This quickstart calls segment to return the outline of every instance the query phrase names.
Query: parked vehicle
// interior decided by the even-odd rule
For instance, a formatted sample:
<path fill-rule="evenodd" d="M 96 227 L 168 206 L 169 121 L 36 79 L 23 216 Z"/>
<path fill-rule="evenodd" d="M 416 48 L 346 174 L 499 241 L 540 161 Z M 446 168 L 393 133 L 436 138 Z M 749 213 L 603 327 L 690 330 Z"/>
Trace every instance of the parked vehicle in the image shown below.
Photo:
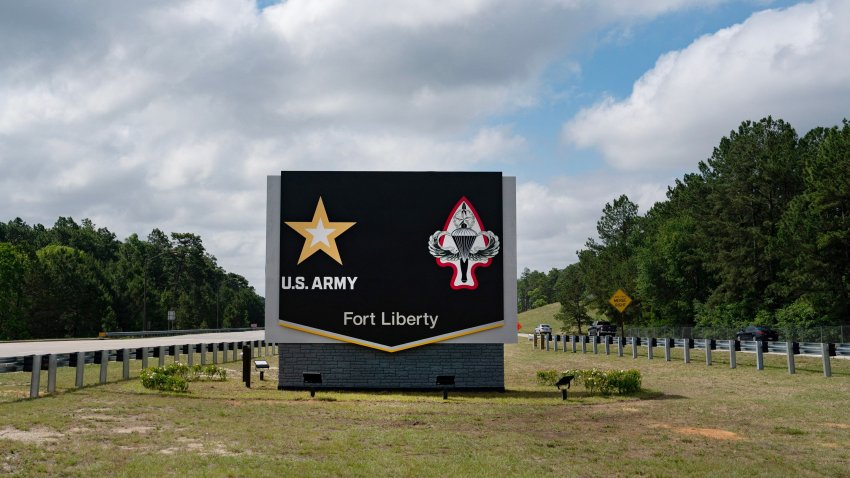
<path fill-rule="evenodd" d="M 779 337 L 778 332 L 768 327 L 762 326 L 748 326 L 736 333 L 736 340 L 745 340 L 750 341 L 754 340 L 767 341 L 777 341 Z"/>
<path fill-rule="evenodd" d="M 617 332 L 616 326 L 607 321 L 594 321 L 588 328 L 588 336 L 615 336 Z"/>
<path fill-rule="evenodd" d="M 552 329 L 550 325 L 548 324 L 540 324 L 533 330 L 537 334 L 542 334 L 551 335 L 552 333 Z"/>

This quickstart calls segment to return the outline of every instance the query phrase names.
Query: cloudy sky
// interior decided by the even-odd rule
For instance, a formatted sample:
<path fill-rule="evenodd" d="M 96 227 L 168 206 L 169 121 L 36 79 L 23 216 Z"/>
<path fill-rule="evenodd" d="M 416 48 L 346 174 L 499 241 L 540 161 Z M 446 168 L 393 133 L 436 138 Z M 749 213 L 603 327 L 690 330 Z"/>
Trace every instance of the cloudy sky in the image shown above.
<path fill-rule="evenodd" d="M 667 186 L 711 154 L 712 147 L 742 121 L 772 115 L 789 121 L 801 135 L 814 126 L 833 126 L 850 114 L 850 3 L 845 0 L 788 1 L 656 0 L 452 0 L 410 1 L 290 0 L 282 3 L 250 0 L 146 1 L 26 1 L 0 3 L 0 218 L 52 225 L 58 216 L 87 217 L 123 238 L 134 232 L 144 237 L 153 229 L 200 233 L 209 252 L 228 270 L 244 275 L 264 294 L 265 176 L 285 170 L 446 170 L 499 171 L 518 177 L 518 266 L 545 271 L 568 265 L 590 235 L 605 203 L 625 193 L 645 211 L 664 197 Z"/>

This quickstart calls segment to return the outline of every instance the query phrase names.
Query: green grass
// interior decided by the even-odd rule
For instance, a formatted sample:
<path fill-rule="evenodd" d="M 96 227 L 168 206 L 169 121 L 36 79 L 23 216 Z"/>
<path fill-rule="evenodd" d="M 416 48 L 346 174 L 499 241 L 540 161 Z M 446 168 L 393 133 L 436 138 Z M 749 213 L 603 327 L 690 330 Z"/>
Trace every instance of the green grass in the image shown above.
<path fill-rule="evenodd" d="M 560 311 L 560 303 L 554 303 L 526 311 L 518 314 L 518 321 L 521 326 L 518 333 L 533 333 L 535 327 L 543 323 L 550 324 L 554 330 L 559 330 L 562 326 L 560 322 L 555 320 L 554 315 Z"/>
<path fill-rule="evenodd" d="M 578 330 L 574 324 L 571 324 L 570 330 L 563 331 L 563 323 L 555 319 L 555 315 L 560 311 L 560 303 L 556 302 L 520 313 L 518 315 L 518 321 L 521 326 L 518 333 L 533 333 L 538 324 L 546 323 L 551 325 L 554 333 L 564 332 L 578 334 Z M 605 315 L 600 313 L 594 309 L 588 310 L 590 318 L 587 322 L 582 324 L 582 332 L 586 334 L 587 328 L 591 321 L 600 320 L 609 320 Z"/>
<path fill-rule="evenodd" d="M 703 353 L 693 350 L 691 364 L 683 364 L 679 355 L 665 363 L 662 348 L 655 348 L 655 360 L 647 361 L 645 348 L 638 359 L 603 354 L 539 351 L 526 341 L 506 347 L 506 393 L 450 393 L 450 400 L 443 401 L 440 393 L 388 393 L 319 392 L 312 400 L 307 392 L 277 391 L 275 381 L 255 382 L 249 391 L 239 380 L 240 363 L 228 363 L 231 373 L 228 382 L 192 382 L 188 395 L 147 391 L 135 380 L 113 382 L 38 399 L 0 402 L 0 476 L 602 476 L 850 476 L 850 422 L 846 410 L 850 409 L 850 361 L 833 360 L 833 378 L 823 378 L 819 359 L 798 358 L 796 375 L 788 375 L 783 356 L 766 356 L 766 370 L 756 372 L 751 354 L 738 354 L 738 369 L 730 369 L 721 352 L 714 351 L 714 366 L 705 366 Z M 574 387 L 565 403 L 554 388 L 536 385 L 536 370 L 590 368 L 637 368 L 642 372 L 645 392 L 633 397 L 599 397 Z M 18 374 L 2 374 L 0 386 L 10 389 L 9 381 Z"/>

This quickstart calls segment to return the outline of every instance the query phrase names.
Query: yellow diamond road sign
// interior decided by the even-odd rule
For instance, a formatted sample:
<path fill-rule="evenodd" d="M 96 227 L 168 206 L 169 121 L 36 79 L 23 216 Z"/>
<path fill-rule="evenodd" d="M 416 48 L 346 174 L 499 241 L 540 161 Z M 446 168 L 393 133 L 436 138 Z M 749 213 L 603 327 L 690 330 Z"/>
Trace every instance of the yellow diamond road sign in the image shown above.
<path fill-rule="evenodd" d="M 622 289 L 618 289 L 611 297 L 608 302 L 622 314 L 632 301 L 632 300 Z"/>

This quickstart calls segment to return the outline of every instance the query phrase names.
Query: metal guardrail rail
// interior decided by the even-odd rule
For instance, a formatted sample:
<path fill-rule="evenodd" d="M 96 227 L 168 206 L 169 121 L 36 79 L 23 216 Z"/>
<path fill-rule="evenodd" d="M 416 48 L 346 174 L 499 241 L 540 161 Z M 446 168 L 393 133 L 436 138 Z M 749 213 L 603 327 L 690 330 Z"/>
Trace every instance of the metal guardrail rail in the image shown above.
<path fill-rule="evenodd" d="M 788 370 L 791 375 L 795 373 L 795 355 L 804 355 L 821 357 L 823 362 L 823 372 L 826 377 L 831 377 L 830 357 L 839 356 L 850 356 L 850 343 L 789 342 L 769 341 L 751 341 L 685 338 L 681 339 L 667 338 L 639 337 L 626 337 L 624 341 L 619 338 L 604 337 L 604 349 L 606 355 L 610 355 L 612 339 L 617 346 L 617 354 L 623 357 L 623 347 L 630 346 L 634 360 L 638 357 L 637 348 L 643 346 L 646 350 L 646 356 L 651 360 L 654 356 L 654 348 L 663 346 L 665 361 L 671 361 L 671 348 L 682 348 L 684 363 L 690 363 L 690 349 L 702 350 L 705 355 L 706 365 L 712 365 L 712 351 L 728 352 L 730 368 L 737 368 L 736 352 L 756 353 L 756 370 L 764 370 L 764 353 L 781 354 L 787 356 Z M 539 336 L 534 334 L 533 339 L 534 347 L 548 351 L 559 351 L 559 342 L 564 343 L 560 349 L 564 352 L 570 351 L 577 353 L 579 349 L 576 344 L 581 344 L 581 353 L 588 353 L 587 347 L 588 341 L 592 346 L 592 354 L 600 353 L 597 344 L 600 338 L 593 336 L 557 335 Z"/>
<path fill-rule="evenodd" d="M 163 336 L 184 335 L 208 333 L 218 333 L 239 332 L 260 330 L 264 330 L 264 327 L 257 327 L 255 328 L 238 328 L 216 329 L 192 329 L 170 330 L 164 331 L 160 330 L 152 331 L 140 331 L 118 332 L 106 332 L 100 337 L 111 338 L 134 337 L 150 337 Z"/>
<path fill-rule="evenodd" d="M 179 361 L 182 354 L 186 356 L 188 365 L 192 366 L 196 354 L 200 354 L 200 364 L 205 366 L 208 353 L 212 352 L 212 363 L 217 364 L 220 355 L 222 363 L 238 360 L 238 353 L 244 347 L 254 356 L 253 350 L 257 351 L 257 356 L 277 355 L 278 344 L 270 343 L 263 340 L 229 341 L 191 344 L 150 346 L 135 348 L 119 348 L 115 349 L 39 355 L 29 355 L 21 357 L 0 357 L 0 372 L 13 372 L 18 371 L 31 372 L 30 391 L 30 399 L 39 397 L 41 371 L 48 371 L 48 395 L 56 392 L 56 368 L 61 367 L 76 367 L 76 388 L 82 388 L 85 364 L 100 364 L 100 378 L 99 383 L 104 384 L 107 380 L 107 371 L 109 362 L 121 362 L 123 367 L 123 379 L 129 379 L 130 360 L 141 360 L 143 367 L 147 367 L 150 359 L 156 359 L 159 366 L 164 365 L 166 356 L 173 356 L 175 361 Z"/>

